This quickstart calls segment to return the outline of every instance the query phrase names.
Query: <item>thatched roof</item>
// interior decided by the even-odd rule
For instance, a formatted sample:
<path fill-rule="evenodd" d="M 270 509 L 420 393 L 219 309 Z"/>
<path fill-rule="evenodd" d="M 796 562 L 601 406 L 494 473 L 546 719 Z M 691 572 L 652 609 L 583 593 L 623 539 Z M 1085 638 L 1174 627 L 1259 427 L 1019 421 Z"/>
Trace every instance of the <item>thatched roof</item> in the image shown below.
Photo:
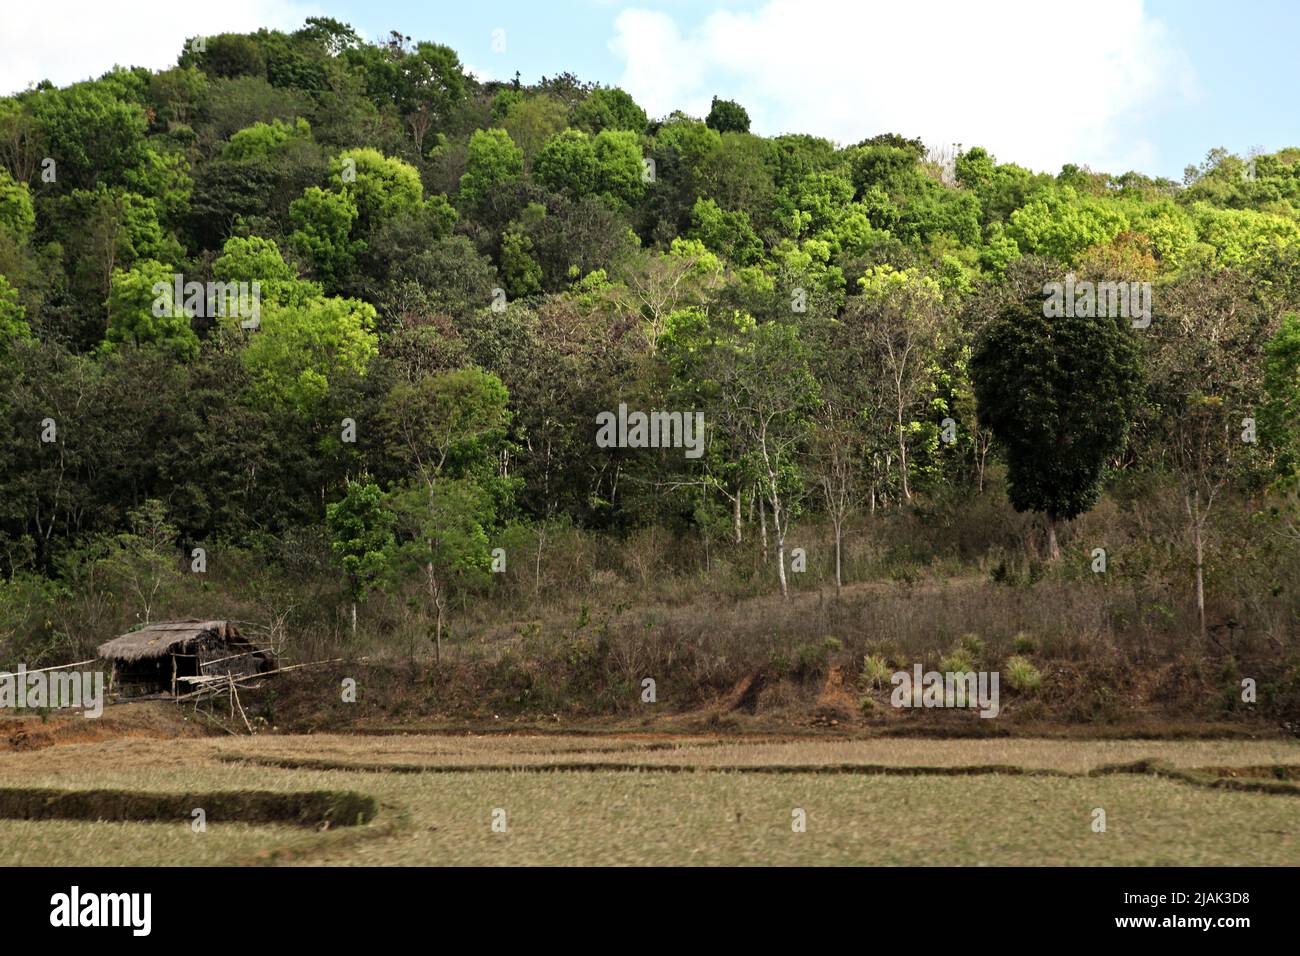
<path fill-rule="evenodd" d="M 211 637 L 237 645 L 247 644 L 233 625 L 225 621 L 189 619 L 185 620 L 152 623 L 139 630 L 118 637 L 98 646 L 98 654 L 101 659 L 132 661 L 147 658 L 163 657 L 171 653 L 184 653 L 195 641 Z"/>

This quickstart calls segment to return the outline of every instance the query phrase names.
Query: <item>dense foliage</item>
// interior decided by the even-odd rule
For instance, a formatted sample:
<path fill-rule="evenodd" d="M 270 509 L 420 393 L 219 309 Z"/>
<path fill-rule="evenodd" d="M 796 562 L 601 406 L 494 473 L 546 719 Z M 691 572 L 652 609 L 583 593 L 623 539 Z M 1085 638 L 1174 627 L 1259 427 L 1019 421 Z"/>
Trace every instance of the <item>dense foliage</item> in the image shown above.
<path fill-rule="evenodd" d="M 1058 522 L 1088 511 L 1104 487 L 1175 487 L 1195 534 L 1197 576 L 1214 509 L 1227 497 L 1292 535 L 1300 441 L 1300 148 L 1245 159 L 1215 150 L 1181 182 L 1067 166 L 1057 176 L 1032 172 L 971 147 L 950 160 L 889 132 L 843 146 L 809 135 L 754 136 L 744 106 L 715 97 L 708 117 L 649 117 L 625 92 L 558 75 L 531 85 L 476 81 L 447 47 L 400 36 L 372 45 L 335 20 L 313 18 L 299 31 L 216 36 L 188 44 L 171 70 L 120 69 L 62 90 L 44 84 L 0 101 L 0 626 L 6 657 L 41 654 L 73 637 L 52 609 L 69 600 L 98 601 L 103 629 L 150 615 L 141 578 L 167 588 L 189 574 L 195 547 L 266 563 L 284 581 L 335 576 L 339 619 L 378 589 L 406 595 L 438 644 L 451 609 L 491 590 L 492 550 L 520 527 L 533 529 L 538 563 L 548 531 L 566 526 L 624 537 L 654 527 L 719 550 L 762 539 L 765 579 L 786 589 L 791 521 L 829 521 L 838 558 L 843 530 L 865 514 L 978 498 L 1006 460 L 1010 502 Z M 1046 316 L 1043 285 L 1067 280 L 1151 283 L 1151 322 Z M 598 446 L 596 417 L 620 409 L 704 413 L 703 449 Z M 258 283 L 258 316 L 215 308 L 210 284 Z M 174 278 L 203 287 L 194 303 L 156 292 Z M 528 565 L 529 552 L 505 547 L 507 561 Z"/>

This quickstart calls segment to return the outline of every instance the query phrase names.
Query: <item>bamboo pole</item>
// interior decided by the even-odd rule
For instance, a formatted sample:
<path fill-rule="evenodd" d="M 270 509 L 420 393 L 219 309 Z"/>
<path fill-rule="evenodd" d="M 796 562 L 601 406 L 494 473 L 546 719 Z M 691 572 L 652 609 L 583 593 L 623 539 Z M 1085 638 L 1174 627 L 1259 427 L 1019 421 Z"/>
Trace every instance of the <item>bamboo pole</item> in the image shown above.
<path fill-rule="evenodd" d="M 30 674 L 35 673 L 39 673 L 75 667 L 96 662 L 99 658 L 95 658 L 84 661 L 38 669 L 28 669 L 24 672 Z"/>
<path fill-rule="evenodd" d="M 247 656 L 254 653 L 269 651 L 269 647 L 265 648 L 255 648 L 222 658 L 216 659 L 209 661 L 201 662 L 200 667 L 208 666 L 214 664 L 244 656 Z"/>
<path fill-rule="evenodd" d="M 343 658 L 322 661 L 300 663 L 248 676 L 251 677 L 263 677 L 278 673 L 281 673 L 305 667 L 342 662 L 347 659 Z"/>
<path fill-rule="evenodd" d="M 344 657 L 330 660 L 299 663 L 270 671 L 242 676 L 238 679 L 241 684 L 275 674 L 317 665 L 344 662 Z M 178 702 L 206 695 L 214 696 L 220 693 L 220 689 L 215 688 L 212 684 L 219 683 L 220 675 L 213 675 L 218 679 L 214 682 L 204 682 L 208 685 L 191 692 L 174 698 Z"/>

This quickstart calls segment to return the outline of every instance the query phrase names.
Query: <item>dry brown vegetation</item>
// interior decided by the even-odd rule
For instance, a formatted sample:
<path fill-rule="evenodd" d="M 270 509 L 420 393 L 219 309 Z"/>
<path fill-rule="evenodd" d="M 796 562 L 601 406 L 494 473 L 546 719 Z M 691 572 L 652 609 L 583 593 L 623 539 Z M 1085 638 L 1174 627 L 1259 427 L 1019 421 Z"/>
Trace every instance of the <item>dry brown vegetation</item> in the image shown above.
<path fill-rule="evenodd" d="M 1300 748 L 1295 741 L 807 740 L 649 735 L 294 736 L 266 734 L 254 738 L 128 739 L 7 754 L 0 761 L 0 786 L 28 791 L 46 788 L 73 795 L 110 788 L 173 802 L 180 788 L 198 805 L 228 789 L 235 774 L 242 788 L 296 802 L 313 793 L 351 791 L 377 802 L 375 818 L 359 826 L 306 828 L 231 822 L 209 811 L 207 831 L 195 832 L 179 803 L 150 823 L 0 819 L 0 863 L 47 863 L 53 846 L 61 864 L 290 863 L 315 864 L 822 864 L 1295 865 L 1300 859 L 1295 817 Z M 1106 810 L 1107 832 L 1092 831 L 1094 809 Z M 794 809 L 806 812 L 807 832 L 792 832 Z M 504 811 L 505 833 L 490 827 L 496 810 Z"/>

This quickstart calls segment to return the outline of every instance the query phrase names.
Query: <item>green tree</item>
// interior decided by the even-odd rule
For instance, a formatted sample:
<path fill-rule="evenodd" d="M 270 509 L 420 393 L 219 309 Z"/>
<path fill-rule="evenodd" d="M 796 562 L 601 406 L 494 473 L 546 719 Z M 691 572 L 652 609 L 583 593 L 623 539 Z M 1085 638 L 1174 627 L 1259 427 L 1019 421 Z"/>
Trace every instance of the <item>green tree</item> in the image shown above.
<path fill-rule="evenodd" d="M 745 133 L 749 131 L 750 118 L 745 108 L 735 101 L 722 99 L 715 95 L 712 100 L 710 111 L 705 121 L 707 126 L 721 133 L 734 132 Z"/>
<path fill-rule="evenodd" d="M 56 161 L 59 180 L 75 187 L 91 188 L 100 183 L 108 186 L 125 185 L 127 172 L 139 166 L 145 159 L 147 122 L 143 108 L 138 104 L 121 100 L 105 83 L 89 82 L 62 89 L 45 90 L 34 99 L 32 111 L 50 155 Z"/>
<path fill-rule="evenodd" d="M 595 184 L 597 172 L 597 162 L 590 136 L 581 130 L 569 129 L 547 142 L 534 161 L 533 174 L 537 181 L 557 192 L 576 197 L 592 190 Z"/>
<path fill-rule="evenodd" d="M 522 298 L 542 291 L 543 269 L 534 256 L 534 243 L 528 232 L 526 221 L 515 221 L 509 226 L 502 237 L 501 260 L 501 272 L 505 280 L 508 293 L 515 298 Z M 528 209 L 542 209 L 544 217 L 544 208 L 533 203 Z"/>
<path fill-rule="evenodd" d="M 427 479 L 448 475 L 459 478 L 472 476 L 481 481 L 492 473 L 510 421 L 507 389 L 496 375 L 470 367 L 433 375 L 426 375 L 413 382 L 397 382 L 383 401 L 380 414 L 386 428 L 390 453 Z"/>
<path fill-rule="evenodd" d="M 539 182 L 574 199 L 589 195 L 598 195 L 616 205 L 634 206 L 644 191 L 644 167 L 638 136 L 630 131 L 606 130 L 592 137 L 580 130 L 569 129 L 548 142 L 534 161 L 533 173 Z"/>
<path fill-rule="evenodd" d="M 632 131 L 639 134 L 645 130 L 648 120 L 645 112 L 630 95 L 620 88 L 601 88 L 594 89 L 589 96 L 574 108 L 572 125 L 593 134 L 607 129 Z"/>
<path fill-rule="evenodd" d="M 709 445 L 721 442 L 725 461 L 704 461 L 715 472 L 704 483 L 721 491 L 734 482 L 738 490 L 729 496 L 739 522 L 739 494 L 752 487 L 762 508 L 763 551 L 767 558 L 767 516 L 769 508 L 775 537 L 777 573 L 782 596 L 788 598 L 788 580 L 784 561 L 789 524 L 798 511 L 805 491 L 799 461 L 811 433 L 811 415 L 817 405 L 818 385 L 810 370 L 808 350 L 794 324 L 756 321 L 745 313 L 712 314 L 699 310 L 680 310 L 671 314 L 661 347 L 678 383 L 679 397 L 703 412 L 710 434 Z"/>
<path fill-rule="evenodd" d="M 911 501 L 912 444 L 923 426 L 916 418 L 934 390 L 935 363 L 943 344 L 945 318 L 941 291 L 936 281 L 913 270 L 895 270 L 885 265 L 868 271 L 859 282 L 862 292 L 846 311 L 844 322 L 855 326 L 851 334 L 864 339 L 871 354 L 875 373 L 884 384 L 883 395 L 893 418 L 900 492 L 903 499 Z"/>
<path fill-rule="evenodd" d="M 466 160 L 466 172 L 460 177 L 459 198 L 462 208 L 474 208 L 495 190 L 523 175 L 524 155 L 504 129 L 476 130 L 470 138 Z"/>
<path fill-rule="evenodd" d="M 531 162 L 546 142 L 565 129 L 568 113 L 566 105 L 557 98 L 545 95 L 539 95 L 519 100 L 509 107 L 499 122 L 513 140 L 523 151 L 526 161 Z"/>
<path fill-rule="evenodd" d="M 1266 400 L 1260 414 L 1260 438 L 1272 451 L 1278 473 L 1285 479 L 1300 479 L 1300 313 L 1291 312 L 1284 316 L 1278 330 L 1266 345 L 1266 366 L 1263 382 Z"/>
<path fill-rule="evenodd" d="M 1066 264 L 1074 263 L 1086 248 L 1110 242 L 1119 233 L 1128 227 L 1128 222 L 1122 211 L 1107 201 L 1078 197 L 1074 189 L 1066 187 L 1034 200 L 1011 214 L 1008 235 L 1015 241 L 1022 252 L 1046 255 Z"/>
<path fill-rule="evenodd" d="M 0 229 L 7 230 L 12 237 L 20 243 L 29 242 L 35 227 L 35 214 L 29 188 L 26 183 L 16 182 L 6 169 L 0 166 Z"/>
<path fill-rule="evenodd" d="M 11 286 L 3 274 L 0 274 L 0 352 L 6 350 L 14 340 L 31 338 L 30 326 L 25 320 L 25 311 L 19 300 L 17 291 Z"/>
<path fill-rule="evenodd" d="M 986 326 L 971 363 L 980 421 L 1000 442 L 1008 467 L 1008 495 L 1017 511 L 1037 511 L 1046 517 L 1048 557 L 1058 558 L 1057 525 L 1089 510 L 1097 499 L 1105 465 L 1121 452 L 1140 397 L 1141 381 L 1137 346 L 1130 331 L 1115 318 L 1075 316 L 1048 317 L 1042 299 L 1031 299 L 1006 306 Z"/>
<path fill-rule="evenodd" d="M 352 228 L 358 217 L 358 208 L 348 193 L 333 192 L 310 186 L 301 197 L 290 205 L 290 218 L 294 228 L 289 238 L 289 243 L 311 262 L 314 272 L 328 287 L 337 288 L 345 282 L 353 271 L 356 255 L 364 249 L 364 244 L 351 239 Z"/>
<path fill-rule="evenodd" d="M 148 499 L 139 507 L 128 512 L 129 530 L 111 537 L 106 543 L 106 552 L 98 563 L 98 568 L 107 578 L 109 583 L 134 599 L 138 610 L 136 617 L 143 624 L 151 623 L 156 606 L 166 597 L 167 591 L 181 580 L 177 529 L 171 524 L 164 503 L 156 499 Z"/>
<path fill-rule="evenodd" d="M 436 123 L 445 122 L 452 109 L 464 99 L 466 94 L 466 80 L 457 53 L 445 45 L 422 42 L 400 62 L 399 108 L 412 132 L 417 152 L 423 155 L 423 143 L 429 131 Z"/>
<path fill-rule="evenodd" d="M 381 488 L 364 477 L 359 480 L 348 479 L 344 498 L 326 506 L 326 525 L 331 537 L 331 548 L 338 557 L 348 578 L 351 601 L 351 631 L 355 640 L 357 629 L 357 603 L 382 580 L 388 569 L 394 542 L 393 528 L 396 517 L 385 508 Z"/>
<path fill-rule="evenodd" d="M 455 595 L 486 580 L 490 563 L 487 528 L 494 519 L 489 496 L 472 481 L 443 478 L 398 487 L 388 496 L 387 505 L 395 515 L 396 542 L 392 559 L 397 568 L 419 577 L 434 617 L 433 638 L 436 662 L 440 665 L 442 636 L 449 603 Z"/>
<path fill-rule="evenodd" d="M 365 236 L 383 223 L 403 214 L 410 214 L 419 210 L 423 201 L 423 188 L 417 169 L 397 158 L 385 156 L 376 149 L 362 148 L 343 151 L 330 162 L 330 177 L 333 189 L 349 199 L 358 211 L 357 227 Z"/>
<path fill-rule="evenodd" d="M 258 329 L 251 332 L 240 355 L 259 392 L 274 405 L 289 407 L 305 412 L 315 407 L 342 377 L 364 375 L 378 350 L 374 328 L 377 315 L 373 306 L 361 301 L 339 298 L 316 298 L 297 304 L 263 304 Z"/>
<path fill-rule="evenodd" d="M 693 228 L 690 237 L 700 239 L 708 249 L 738 265 L 751 265 L 760 259 L 764 250 L 763 243 L 753 230 L 748 217 L 744 212 L 729 212 L 722 210 L 713 199 L 698 199 L 692 211 Z"/>
<path fill-rule="evenodd" d="M 235 236 L 225 242 L 221 254 L 213 263 L 213 274 L 217 281 L 228 283 L 232 282 L 259 283 L 262 301 L 287 305 L 300 305 L 323 295 L 321 287 L 315 283 L 300 279 L 295 269 L 285 262 L 276 243 L 272 240 L 255 236 L 246 238 Z"/>
<path fill-rule="evenodd" d="M 305 119 L 299 118 L 291 124 L 274 117 L 270 123 L 258 122 L 233 134 L 223 149 L 222 158 L 237 162 L 245 162 L 253 160 L 271 160 L 286 146 L 296 142 L 311 141 L 311 127 Z"/>
<path fill-rule="evenodd" d="M 124 344 L 161 349 L 181 361 L 193 361 L 199 354 L 199 340 L 191 325 L 190 317 L 183 304 L 174 301 L 174 272 L 172 268 L 154 260 L 139 260 L 130 270 L 115 270 L 111 281 L 108 302 L 108 322 L 105 344 L 110 348 Z"/>

